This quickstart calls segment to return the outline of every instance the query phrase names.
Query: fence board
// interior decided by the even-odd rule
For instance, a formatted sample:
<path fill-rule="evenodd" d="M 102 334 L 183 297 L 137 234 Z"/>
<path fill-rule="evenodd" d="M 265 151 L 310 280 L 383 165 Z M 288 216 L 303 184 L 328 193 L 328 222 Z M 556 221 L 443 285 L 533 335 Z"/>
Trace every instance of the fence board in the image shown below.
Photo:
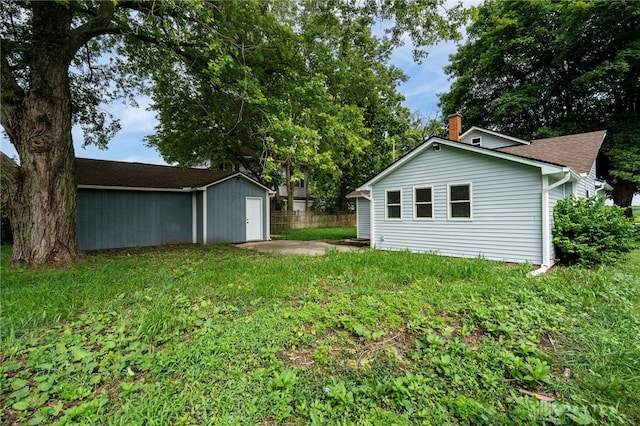
<path fill-rule="evenodd" d="M 356 226 L 356 214 L 351 212 L 339 212 L 334 214 L 309 211 L 295 211 L 291 212 L 283 211 L 271 211 L 271 230 L 284 229 L 317 228 L 326 227 Z"/>

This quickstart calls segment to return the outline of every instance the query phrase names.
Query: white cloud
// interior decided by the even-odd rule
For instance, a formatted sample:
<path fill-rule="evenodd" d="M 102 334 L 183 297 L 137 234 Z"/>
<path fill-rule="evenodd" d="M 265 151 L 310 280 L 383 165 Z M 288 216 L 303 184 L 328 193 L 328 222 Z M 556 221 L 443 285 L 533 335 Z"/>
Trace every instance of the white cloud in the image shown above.
<path fill-rule="evenodd" d="M 144 133 L 149 134 L 154 133 L 155 127 L 158 123 L 155 112 L 148 110 L 152 100 L 147 96 L 141 96 L 135 99 L 139 106 L 134 106 L 127 104 L 111 105 L 104 107 L 115 116 L 119 118 L 122 129 L 121 133 Z"/>

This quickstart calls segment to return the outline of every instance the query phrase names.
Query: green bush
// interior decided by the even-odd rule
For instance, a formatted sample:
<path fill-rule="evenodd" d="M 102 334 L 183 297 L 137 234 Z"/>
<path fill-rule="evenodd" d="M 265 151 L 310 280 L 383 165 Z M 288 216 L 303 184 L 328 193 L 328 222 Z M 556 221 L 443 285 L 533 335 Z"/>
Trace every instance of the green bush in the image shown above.
<path fill-rule="evenodd" d="M 605 206 L 606 197 L 591 197 L 582 199 L 572 196 L 566 199 L 558 201 L 554 209 L 554 219 L 553 242 L 557 249 L 563 262 L 570 264 L 578 263 L 590 266 L 597 264 L 615 262 L 633 249 L 634 229 L 633 225 L 625 216 L 622 208 L 615 206 Z"/>

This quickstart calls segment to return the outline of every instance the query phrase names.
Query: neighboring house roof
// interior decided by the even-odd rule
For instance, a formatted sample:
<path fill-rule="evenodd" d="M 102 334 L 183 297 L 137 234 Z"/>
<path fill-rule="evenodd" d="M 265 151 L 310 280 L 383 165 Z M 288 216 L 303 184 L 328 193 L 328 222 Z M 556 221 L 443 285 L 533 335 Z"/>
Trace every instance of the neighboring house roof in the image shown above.
<path fill-rule="evenodd" d="M 589 173 L 597 157 L 600 148 L 606 135 L 606 130 L 591 132 L 544 139 L 534 140 L 528 145 L 513 146 L 500 148 L 497 150 L 524 157 L 564 165 L 570 167 L 578 173 Z"/>
<path fill-rule="evenodd" d="M 223 181 L 234 176 L 240 176 L 263 187 L 262 185 L 239 172 L 227 171 L 216 171 L 205 169 L 184 168 L 169 166 L 90 159 L 83 158 L 76 158 L 76 169 L 77 185 L 85 186 L 167 189 L 199 188 Z"/>
<path fill-rule="evenodd" d="M 525 140 L 514 137 L 479 127 L 474 126 L 469 129 L 460 135 L 460 142 L 464 139 L 469 135 L 474 132 L 478 132 L 492 135 L 497 137 L 515 142 L 519 144 L 525 145 L 529 145 L 531 143 Z"/>

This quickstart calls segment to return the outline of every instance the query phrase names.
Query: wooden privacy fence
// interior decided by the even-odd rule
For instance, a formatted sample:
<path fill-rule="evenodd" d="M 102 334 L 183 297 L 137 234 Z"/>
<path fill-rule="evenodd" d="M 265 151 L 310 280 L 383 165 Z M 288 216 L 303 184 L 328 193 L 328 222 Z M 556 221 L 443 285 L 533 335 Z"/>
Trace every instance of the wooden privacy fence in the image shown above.
<path fill-rule="evenodd" d="M 271 211 L 271 229 L 289 229 L 312 228 L 347 226 L 356 226 L 356 214 L 351 212 L 328 213 L 308 211 L 295 211 L 291 212 L 283 211 Z"/>

